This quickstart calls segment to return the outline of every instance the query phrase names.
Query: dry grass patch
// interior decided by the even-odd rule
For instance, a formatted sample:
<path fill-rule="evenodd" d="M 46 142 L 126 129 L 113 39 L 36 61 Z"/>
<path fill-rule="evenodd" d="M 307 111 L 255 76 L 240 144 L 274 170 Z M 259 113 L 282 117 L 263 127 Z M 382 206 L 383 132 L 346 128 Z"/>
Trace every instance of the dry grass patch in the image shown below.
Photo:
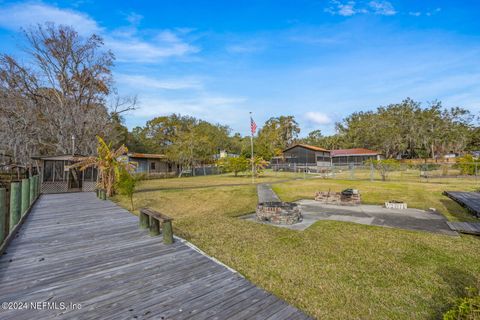
<path fill-rule="evenodd" d="M 237 178 L 231 174 L 223 174 L 221 175 L 187 177 L 168 179 L 158 179 L 141 181 L 138 190 L 167 189 L 173 189 L 192 188 L 208 186 L 237 185 L 247 185 L 252 183 L 252 179 L 250 175 L 246 174 L 239 174 Z M 275 172 L 268 170 L 259 177 L 255 178 L 255 183 L 268 183 L 300 178 L 304 176 L 303 174 L 288 172 Z"/>
<path fill-rule="evenodd" d="M 455 237 L 330 221 L 318 222 L 303 232 L 263 225 L 234 217 L 254 211 L 257 199 L 255 185 L 146 192 L 135 194 L 136 207 L 149 206 L 173 217 L 175 233 L 187 239 L 211 255 L 242 273 L 253 282 L 319 319 L 437 319 L 455 298 L 463 294 L 465 287 L 477 284 L 480 280 L 480 239 L 470 236 Z M 348 186 L 358 187 L 367 202 L 376 203 L 393 197 L 423 206 L 441 207 L 441 187 L 431 184 L 406 186 L 384 183 L 359 182 L 353 186 L 351 181 L 336 181 L 315 179 L 276 184 L 274 188 L 284 200 L 312 197 L 314 190 L 330 188 L 340 190 Z M 128 207 L 127 199 L 117 198 L 123 206 Z M 428 204 L 421 201 L 435 202 Z"/>

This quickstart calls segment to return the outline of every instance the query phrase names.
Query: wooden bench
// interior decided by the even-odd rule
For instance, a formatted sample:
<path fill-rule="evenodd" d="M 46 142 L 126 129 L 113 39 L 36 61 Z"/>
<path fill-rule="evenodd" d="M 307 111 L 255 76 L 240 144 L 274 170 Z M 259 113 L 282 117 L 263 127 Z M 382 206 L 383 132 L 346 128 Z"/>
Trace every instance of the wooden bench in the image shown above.
<path fill-rule="evenodd" d="M 149 228 L 150 235 L 155 236 L 160 234 L 160 223 L 162 227 L 163 240 L 165 244 L 173 244 L 173 234 L 172 223 L 173 219 L 163 214 L 148 208 L 141 208 L 139 216 L 139 226 L 142 228 Z"/>

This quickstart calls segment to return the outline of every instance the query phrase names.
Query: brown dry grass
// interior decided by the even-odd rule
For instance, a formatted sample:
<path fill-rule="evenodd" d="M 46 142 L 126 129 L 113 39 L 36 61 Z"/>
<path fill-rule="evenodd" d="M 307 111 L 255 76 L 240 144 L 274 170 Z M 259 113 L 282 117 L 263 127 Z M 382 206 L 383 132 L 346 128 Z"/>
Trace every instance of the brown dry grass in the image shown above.
<path fill-rule="evenodd" d="M 253 211 L 257 202 L 255 186 L 231 186 L 181 190 L 177 189 L 138 193 L 135 197 L 136 207 L 149 206 L 174 217 L 174 229 L 176 234 L 185 238 L 216 258 L 239 271 L 254 283 L 279 296 L 318 319 L 437 319 L 454 299 L 464 293 L 464 287 L 478 284 L 480 280 L 480 239 L 472 236 L 455 237 L 330 221 L 321 221 L 302 232 L 253 223 L 235 217 Z M 273 187 L 285 201 L 311 196 L 315 190 L 341 189 L 352 186 L 360 189 L 365 200 L 370 203 L 376 203 L 393 198 L 408 201 L 410 205 L 421 207 L 436 207 L 453 219 L 469 218 L 467 214 L 450 200 L 440 194 L 443 188 L 462 188 L 461 181 L 444 186 L 433 183 L 404 184 L 361 181 L 347 181 L 311 179 L 278 184 Z M 159 180 L 165 181 L 167 186 L 184 183 L 180 181 Z M 128 208 L 128 200 L 118 197 L 121 204 Z M 163 186 L 159 181 L 149 182 L 158 186 Z M 209 185 L 216 177 L 209 177 Z"/>

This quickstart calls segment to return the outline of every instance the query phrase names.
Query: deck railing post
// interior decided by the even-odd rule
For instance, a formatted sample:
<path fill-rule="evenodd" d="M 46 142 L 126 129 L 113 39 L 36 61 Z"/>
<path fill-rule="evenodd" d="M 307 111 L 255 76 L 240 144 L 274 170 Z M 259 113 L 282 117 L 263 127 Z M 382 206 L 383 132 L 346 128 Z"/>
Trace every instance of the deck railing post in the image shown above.
<path fill-rule="evenodd" d="M 171 221 L 166 221 L 162 223 L 162 227 L 163 239 L 165 244 L 172 244 L 173 242 L 173 234 L 172 225 Z"/>
<path fill-rule="evenodd" d="M 6 205 L 6 189 L 4 188 L 0 188 L 0 243 L 4 240 L 7 234 L 6 229 L 6 214 L 7 210 Z"/>
<path fill-rule="evenodd" d="M 22 179 L 21 186 L 21 215 L 24 215 L 29 207 L 30 205 L 30 194 L 29 196 L 30 189 L 30 183 L 29 179 Z"/>
<path fill-rule="evenodd" d="M 29 179 L 29 201 L 30 205 L 32 205 L 34 201 L 35 197 L 35 187 L 34 176 L 31 176 Z"/>
<path fill-rule="evenodd" d="M 20 218 L 21 204 L 20 183 L 18 182 L 12 182 L 11 184 L 10 195 L 10 230 L 11 232 L 18 222 Z"/>

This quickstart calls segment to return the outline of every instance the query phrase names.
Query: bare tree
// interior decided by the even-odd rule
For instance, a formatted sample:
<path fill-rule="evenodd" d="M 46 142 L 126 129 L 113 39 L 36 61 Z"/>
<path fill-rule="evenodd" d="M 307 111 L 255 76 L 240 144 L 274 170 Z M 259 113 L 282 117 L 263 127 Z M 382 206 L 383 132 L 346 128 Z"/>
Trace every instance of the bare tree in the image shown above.
<path fill-rule="evenodd" d="M 18 162 L 27 163 L 33 154 L 52 153 L 72 153 L 93 154 L 96 149 L 96 135 L 109 136 L 113 129 L 112 118 L 118 119 L 120 113 L 133 109 L 136 103 L 136 98 L 120 98 L 113 87 L 112 70 L 114 58 L 113 52 L 102 50 L 103 42 L 99 36 L 95 35 L 83 39 L 72 27 L 44 24 L 23 31 L 26 39 L 25 51 L 29 58 L 24 66 L 11 56 L 4 54 L 0 55 L 0 140 L 3 148 L 11 151 Z M 72 150 L 72 136 L 76 139 L 75 150 Z M 109 110 L 108 103 L 112 103 Z"/>

